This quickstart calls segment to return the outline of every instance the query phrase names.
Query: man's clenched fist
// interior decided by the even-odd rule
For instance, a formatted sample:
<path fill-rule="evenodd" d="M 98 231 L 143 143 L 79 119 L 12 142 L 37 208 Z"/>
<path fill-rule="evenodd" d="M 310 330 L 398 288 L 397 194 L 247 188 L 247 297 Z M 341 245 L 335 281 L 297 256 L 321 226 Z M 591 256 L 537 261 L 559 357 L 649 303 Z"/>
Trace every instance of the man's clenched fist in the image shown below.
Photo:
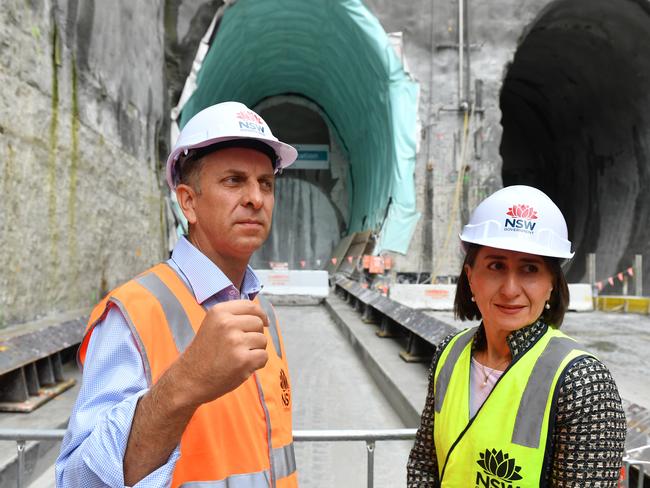
<path fill-rule="evenodd" d="M 177 377 L 183 378 L 183 384 L 178 386 L 183 389 L 184 403 L 197 406 L 213 400 L 238 387 L 258 369 L 263 368 L 268 359 L 267 347 L 267 339 L 264 333 L 264 327 L 268 326 L 268 317 L 259 305 L 249 300 L 235 300 L 218 304 L 209 309 L 194 339 L 172 367 L 183 369 Z"/>

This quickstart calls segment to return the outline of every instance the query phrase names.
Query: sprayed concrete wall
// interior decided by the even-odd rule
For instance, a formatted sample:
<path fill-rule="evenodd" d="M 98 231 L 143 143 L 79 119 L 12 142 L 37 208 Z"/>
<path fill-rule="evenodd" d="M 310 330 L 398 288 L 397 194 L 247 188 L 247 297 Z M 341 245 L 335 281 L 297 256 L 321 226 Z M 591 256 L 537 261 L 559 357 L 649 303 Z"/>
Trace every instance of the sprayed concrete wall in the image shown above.
<path fill-rule="evenodd" d="M 89 307 L 110 288 L 162 258 L 167 248 L 157 142 L 163 122 L 165 105 L 163 8 L 161 3 L 121 1 L 113 2 L 84 1 L 8 0 L 0 3 L 0 189 L 0 327 L 41 317 Z"/>

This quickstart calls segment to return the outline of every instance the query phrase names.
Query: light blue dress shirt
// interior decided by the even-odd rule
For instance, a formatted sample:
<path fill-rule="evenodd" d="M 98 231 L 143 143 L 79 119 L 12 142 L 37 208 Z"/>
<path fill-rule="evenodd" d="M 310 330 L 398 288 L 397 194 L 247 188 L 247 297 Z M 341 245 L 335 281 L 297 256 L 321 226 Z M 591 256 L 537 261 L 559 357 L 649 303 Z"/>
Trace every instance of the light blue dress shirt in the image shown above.
<path fill-rule="evenodd" d="M 83 380 L 55 466 L 57 487 L 66 488 L 124 487 L 123 470 L 123 458 L 137 401 L 149 390 L 140 353 L 124 317 L 117 307 L 111 307 L 104 320 L 96 326 L 89 342 L 83 374 Z M 167 263 L 176 270 L 193 292 L 198 302 L 207 309 L 217 303 L 240 298 L 252 300 L 261 288 L 260 282 L 249 266 L 246 271 L 240 292 L 219 268 L 185 238 L 181 236 Z M 180 454 L 178 446 L 172 453 L 166 463 L 136 484 L 134 488 L 170 487 L 173 471 Z"/>

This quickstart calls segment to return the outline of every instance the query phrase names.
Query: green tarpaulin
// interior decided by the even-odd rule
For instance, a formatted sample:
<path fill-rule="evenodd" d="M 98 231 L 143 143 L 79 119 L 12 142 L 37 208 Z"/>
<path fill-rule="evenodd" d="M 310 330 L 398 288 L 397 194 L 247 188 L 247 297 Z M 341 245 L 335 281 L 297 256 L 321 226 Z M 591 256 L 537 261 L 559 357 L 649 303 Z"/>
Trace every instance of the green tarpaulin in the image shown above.
<path fill-rule="evenodd" d="M 418 85 L 406 74 L 383 28 L 360 0 L 239 0 L 226 9 L 198 75 L 197 89 L 182 110 L 180 126 L 203 107 L 226 100 L 237 100 L 253 107 L 264 99 L 275 95 L 292 94 L 302 96 L 318 104 L 328 116 L 328 122 L 348 154 L 350 165 L 348 186 L 350 197 L 348 232 L 370 229 L 381 229 L 378 252 L 389 250 L 405 253 L 419 215 L 416 211 L 413 175 L 416 155 Z"/>

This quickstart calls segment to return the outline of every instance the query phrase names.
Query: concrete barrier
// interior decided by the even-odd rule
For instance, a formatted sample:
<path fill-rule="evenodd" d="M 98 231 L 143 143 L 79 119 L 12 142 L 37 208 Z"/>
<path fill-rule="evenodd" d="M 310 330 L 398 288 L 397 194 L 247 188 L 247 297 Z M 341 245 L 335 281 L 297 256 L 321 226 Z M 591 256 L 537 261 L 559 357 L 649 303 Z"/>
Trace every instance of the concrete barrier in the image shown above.
<path fill-rule="evenodd" d="M 456 285 L 443 284 L 425 285 L 403 284 L 393 284 L 389 290 L 389 297 L 396 302 L 414 309 L 425 310 L 453 310 Z"/>
<path fill-rule="evenodd" d="M 576 311 L 580 312 L 593 311 L 594 307 L 592 292 L 592 286 L 589 284 L 569 284 L 570 301 L 569 306 L 569 311 Z"/>
<path fill-rule="evenodd" d="M 299 295 L 326 298 L 329 293 L 328 275 L 327 271 L 321 270 L 255 270 L 256 275 L 258 276 L 263 286 L 264 293 L 270 295 Z"/>
<path fill-rule="evenodd" d="M 609 312 L 614 312 L 637 313 L 646 315 L 650 314 L 650 297 L 624 296 L 616 296 L 604 295 L 597 297 L 597 308 L 602 311 Z"/>
<path fill-rule="evenodd" d="M 414 309 L 426 310 L 452 311 L 454 302 L 456 285 L 437 284 L 432 285 L 395 284 L 390 287 L 389 293 L 389 297 L 396 302 Z M 569 310 L 582 312 L 594 310 L 591 285 L 587 284 L 569 284 L 570 299 Z"/>

